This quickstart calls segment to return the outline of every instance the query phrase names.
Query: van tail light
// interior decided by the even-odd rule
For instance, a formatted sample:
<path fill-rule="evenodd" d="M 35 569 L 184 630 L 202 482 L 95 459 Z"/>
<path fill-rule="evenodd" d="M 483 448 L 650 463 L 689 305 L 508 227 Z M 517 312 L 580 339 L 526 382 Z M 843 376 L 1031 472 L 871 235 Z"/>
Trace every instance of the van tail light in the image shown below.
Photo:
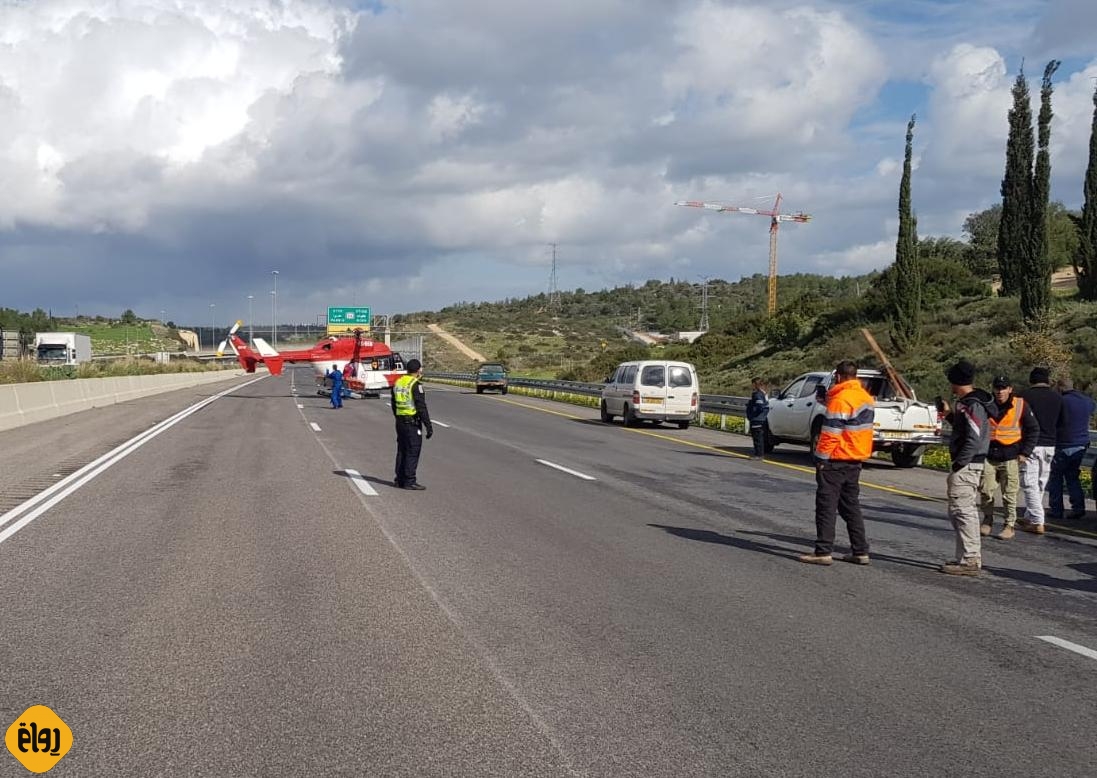
<path fill-rule="evenodd" d="M 696 408 L 698 404 L 698 395 L 695 391 L 691 397 L 691 408 Z"/>
<path fill-rule="evenodd" d="M 640 404 L 640 395 L 639 391 L 634 391 L 632 395 L 632 402 L 635 406 Z"/>

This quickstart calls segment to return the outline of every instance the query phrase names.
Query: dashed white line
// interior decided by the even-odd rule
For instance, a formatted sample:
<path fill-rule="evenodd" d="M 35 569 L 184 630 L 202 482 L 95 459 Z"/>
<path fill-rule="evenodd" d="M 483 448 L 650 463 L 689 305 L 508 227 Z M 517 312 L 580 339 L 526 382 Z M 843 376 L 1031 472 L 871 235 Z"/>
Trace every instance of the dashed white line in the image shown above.
<path fill-rule="evenodd" d="M 432 423 L 444 428 L 449 428 L 452 426 L 450 425 L 440 421 L 434 420 L 432 420 Z"/>
<path fill-rule="evenodd" d="M 359 491 L 368 496 L 378 496 L 378 493 L 372 486 L 359 472 L 355 470 L 348 469 L 344 471 L 351 480 L 354 485 Z"/>
<path fill-rule="evenodd" d="M 299 409 L 303 409 L 303 404 L 297 404 L 297 408 Z"/>
<path fill-rule="evenodd" d="M 315 422 L 310 422 L 310 425 L 314 432 L 320 432 L 321 430 L 320 426 Z"/>
<path fill-rule="evenodd" d="M 1053 636 L 1035 636 L 1040 640 L 1047 642 L 1091 659 L 1097 660 L 1097 651 L 1063 639 Z"/>
<path fill-rule="evenodd" d="M 560 471 L 570 474 L 584 480 L 592 481 L 597 480 L 595 477 L 582 473 L 560 465 L 543 459 L 536 459 L 537 462 Z"/>

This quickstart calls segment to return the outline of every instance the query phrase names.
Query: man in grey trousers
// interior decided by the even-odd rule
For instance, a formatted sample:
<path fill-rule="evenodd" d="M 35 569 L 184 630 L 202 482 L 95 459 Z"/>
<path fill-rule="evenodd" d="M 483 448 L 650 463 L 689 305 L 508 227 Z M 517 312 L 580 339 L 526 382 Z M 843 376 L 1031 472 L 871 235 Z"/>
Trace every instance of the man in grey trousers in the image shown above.
<path fill-rule="evenodd" d="M 979 494 L 990 439 L 988 418 L 995 407 L 990 394 L 973 386 L 976 367 L 963 359 L 945 373 L 956 399 L 955 409 L 950 411 L 946 402 L 946 419 L 952 429 L 949 445 L 952 462 L 947 482 L 948 513 L 956 535 L 956 559 L 941 566 L 941 572 L 952 575 L 978 576 L 981 568 L 981 552 Z"/>

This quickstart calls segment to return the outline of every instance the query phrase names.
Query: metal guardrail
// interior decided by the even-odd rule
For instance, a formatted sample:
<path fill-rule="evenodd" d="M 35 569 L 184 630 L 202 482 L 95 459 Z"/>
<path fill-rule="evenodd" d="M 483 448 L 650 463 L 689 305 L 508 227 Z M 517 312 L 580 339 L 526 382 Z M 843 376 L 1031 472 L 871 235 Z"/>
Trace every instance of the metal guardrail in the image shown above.
<path fill-rule="evenodd" d="M 604 383 L 595 383 L 568 381 L 552 379 L 536 379 L 517 377 L 508 377 L 508 383 L 513 386 L 519 386 L 534 389 L 553 390 L 585 396 L 600 396 L 604 387 Z M 743 397 L 702 394 L 699 399 L 700 410 L 705 413 L 739 417 L 745 417 L 746 407 L 749 398 Z M 453 380 L 474 381 L 476 376 L 472 373 L 456 373 L 424 372 L 424 377 Z"/>

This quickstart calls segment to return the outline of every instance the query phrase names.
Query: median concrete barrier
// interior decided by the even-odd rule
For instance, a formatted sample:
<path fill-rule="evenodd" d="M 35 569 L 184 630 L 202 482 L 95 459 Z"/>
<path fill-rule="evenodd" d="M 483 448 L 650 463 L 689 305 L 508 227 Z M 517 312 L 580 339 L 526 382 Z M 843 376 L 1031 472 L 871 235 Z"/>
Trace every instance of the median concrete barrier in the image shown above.
<path fill-rule="evenodd" d="M 242 376 L 241 371 L 212 371 L 203 373 L 182 373 L 67 380 L 5 385 L 0 385 L 0 431 L 83 411 L 184 388 L 225 381 Z"/>

